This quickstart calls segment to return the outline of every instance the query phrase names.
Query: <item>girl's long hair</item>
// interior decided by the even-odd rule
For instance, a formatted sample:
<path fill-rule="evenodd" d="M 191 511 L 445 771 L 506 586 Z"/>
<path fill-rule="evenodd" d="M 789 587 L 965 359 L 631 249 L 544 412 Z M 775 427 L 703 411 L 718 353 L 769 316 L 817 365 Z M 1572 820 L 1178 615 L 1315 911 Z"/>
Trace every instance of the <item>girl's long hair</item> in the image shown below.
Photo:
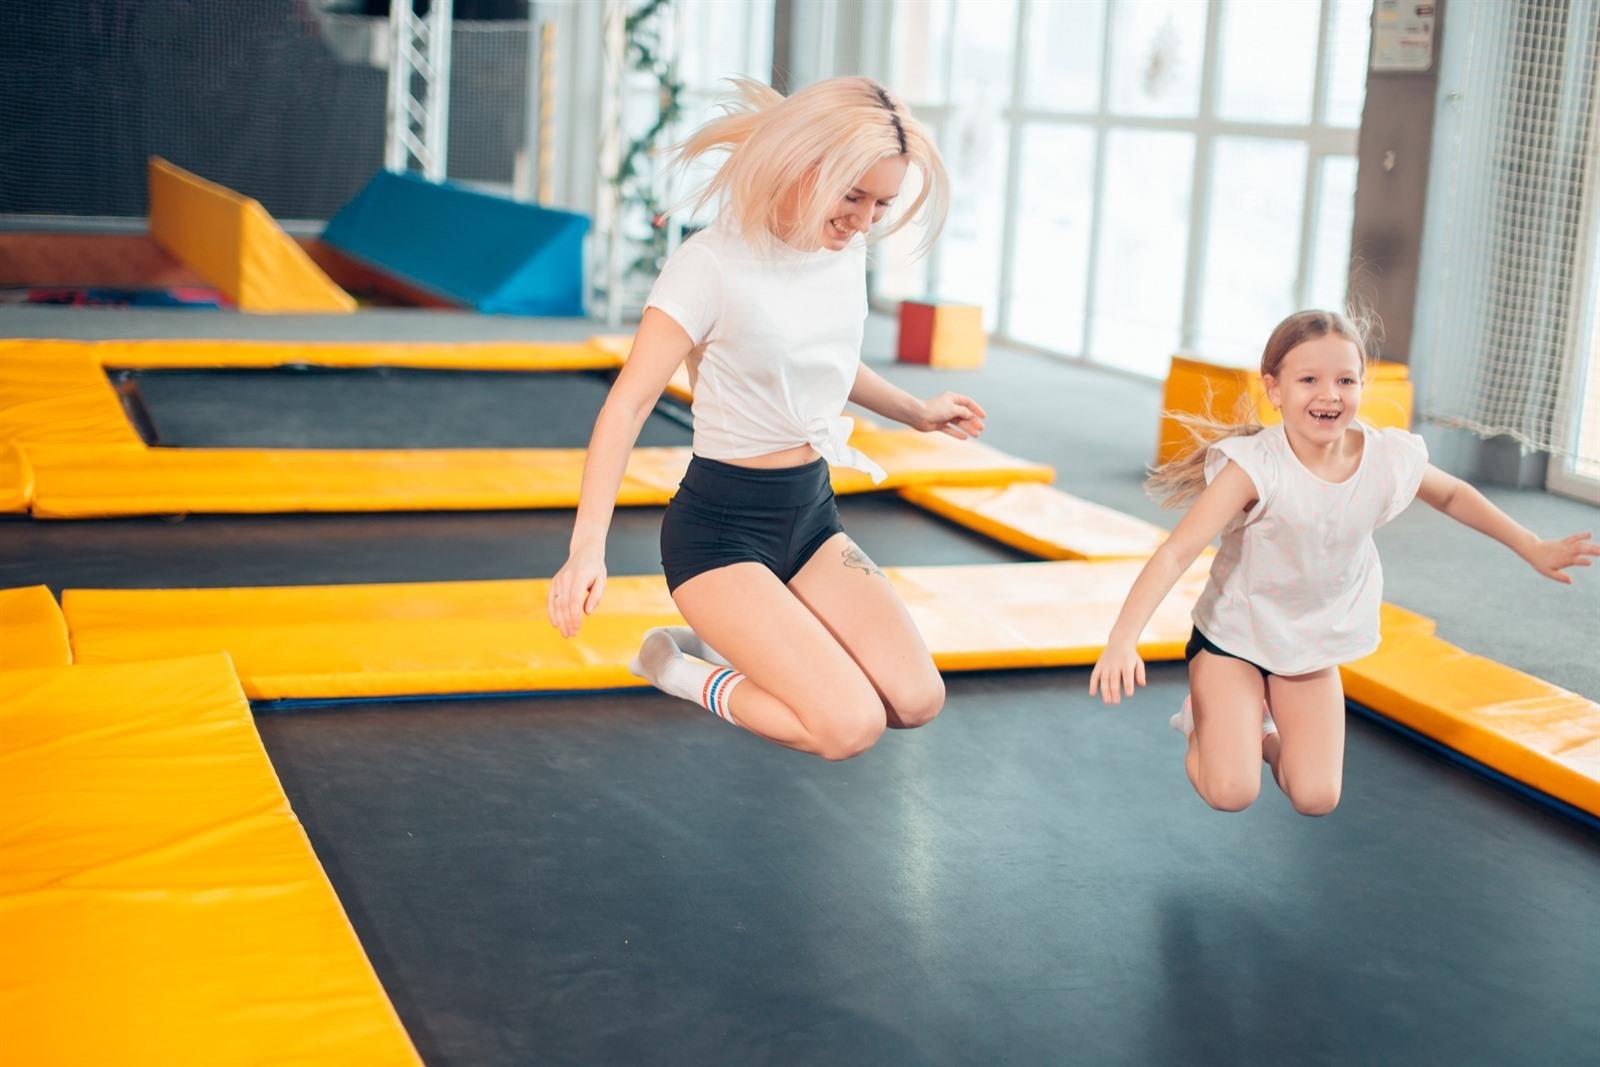
<path fill-rule="evenodd" d="M 1206 398 L 1206 414 L 1166 411 L 1163 416 L 1173 419 L 1189 433 L 1193 447 L 1182 455 L 1152 469 L 1146 483 L 1147 492 L 1165 508 L 1181 507 L 1193 501 L 1206 487 L 1204 472 L 1206 453 L 1212 444 L 1231 437 L 1253 435 L 1265 428 L 1257 416 L 1255 398 L 1247 394 L 1241 397 L 1231 422 L 1209 415 L 1210 395 Z M 1300 310 L 1279 323 L 1266 342 L 1260 362 L 1260 376 L 1276 378 L 1288 353 L 1301 343 L 1332 334 L 1354 343 L 1365 370 L 1370 324 L 1363 318 L 1322 310 Z"/>
<path fill-rule="evenodd" d="M 723 105 L 724 114 L 699 128 L 675 150 L 678 164 L 686 165 L 708 153 L 722 149 L 731 153 L 691 202 L 697 207 L 717 200 L 729 211 L 746 241 L 759 248 L 780 237 L 783 225 L 802 235 L 820 234 L 836 205 L 867 170 L 882 160 L 903 157 L 920 172 L 921 184 L 915 198 L 882 229 L 874 229 L 874 241 L 891 235 L 924 211 L 927 224 L 916 254 L 924 254 L 937 236 L 948 210 L 949 182 L 940 154 L 925 130 L 899 99 L 870 77 L 840 77 L 819 82 L 786 97 L 760 82 L 743 78 L 731 79 L 736 94 Z M 780 219 L 780 210 L 793 190 L 798 211 L 793 219 Z"/>

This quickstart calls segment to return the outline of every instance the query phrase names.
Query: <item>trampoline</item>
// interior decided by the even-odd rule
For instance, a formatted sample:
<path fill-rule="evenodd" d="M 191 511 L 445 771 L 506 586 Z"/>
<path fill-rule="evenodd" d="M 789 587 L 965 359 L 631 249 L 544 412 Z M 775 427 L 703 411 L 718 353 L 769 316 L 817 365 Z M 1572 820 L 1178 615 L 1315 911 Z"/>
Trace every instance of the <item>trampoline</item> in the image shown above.
<path fill-rule="evenodd" d="M 952 674 L 945 713 L 927 729 L 891 735 L 863 757 L 837 766 L 783 752 L 656 692 L 397 702 L 258 714 L 256 723 L 280 780 L 407 1031 L 427 1063 L 921 1063 L 1583 1062 L 1600 1041 L 1592 994 L 1600 985 L 1600 837 L 1363 720 L 1351 718 L 1344 799 L 1331 819 L 1303 820 L 1271 790 L 1244 816 L 1216 815 L 1193 796 L 1180 770 L 1181 744 L 1164 723 L 1187 687 L 1182 665 L 1151 664 L 1149 689 L 1118 710 L 1086 697 L 1086 669 Z M 47 523 L 0 519 L 0 586 L 140 588 L 437 581 L 550 575 L 564 558 L 570 511 L 204 517 Z M 158 438 L 193 447 L 579 447 L 605 391 L 595 374 L 141 372 L 135 379 Z M 1099 379 L 1034 360 L 955 387 L 1013 398 L 990 405 L 996 430 L 1062 470 L 1134 468 L 1148 448 L 1152 416 L 1119 414 L 1098 454 L 1080 447 L 1096 416 L 1070 431 L 1024 396 L 1058 395 L 1087 412 L 1112 401 L 1073 391 Z M 870 555 L 886 566 L 1016 562 L 1030 558 L 889 496 L 841 497 L 843 522 Z M 607 551 L 612 575 L 657 573 L 659 508 L 618 509 Z M 687 444 L 687 428 L 661 413 L 647 429 L 661 445 Z"/>

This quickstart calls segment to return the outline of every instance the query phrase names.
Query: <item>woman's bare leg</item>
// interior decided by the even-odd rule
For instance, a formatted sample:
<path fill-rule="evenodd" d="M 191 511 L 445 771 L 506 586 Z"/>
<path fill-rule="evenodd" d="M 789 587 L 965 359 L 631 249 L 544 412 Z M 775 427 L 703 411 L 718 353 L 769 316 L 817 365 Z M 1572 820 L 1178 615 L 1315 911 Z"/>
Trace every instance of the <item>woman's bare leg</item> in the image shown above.
<path fill-rule="evenodd" d="M 781 745 L 834 760 L 849 758 L 872 746 L 885 728 L 886 712 L 871 682 L 818 618 L 768 568 L 756 563 L 736 563 L 700 574 L 677 587 L 674 602 L 696 633 L 746 678 L 731 692 L 728 709 L 732 720 L 749 731 Z"/>

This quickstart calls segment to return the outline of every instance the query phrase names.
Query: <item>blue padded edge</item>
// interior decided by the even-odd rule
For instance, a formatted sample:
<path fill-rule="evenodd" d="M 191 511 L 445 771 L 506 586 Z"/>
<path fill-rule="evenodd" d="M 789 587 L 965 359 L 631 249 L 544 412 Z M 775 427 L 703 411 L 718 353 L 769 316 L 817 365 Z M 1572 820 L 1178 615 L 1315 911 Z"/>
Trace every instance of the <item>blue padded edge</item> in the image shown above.
<path fill-rule="evenodd" d="M 1600 831 L 1600 817 L 1515 779 L 1448 746 L 1363 705 L 1347 700 L 1347 709 L 1361 717 L 1386 728 L 1445 759 L 1503 787 L 1536 804 L 1554 811 L 1583 825 L 1590 830 Z"/>
<path fill-rule="evenodd" d="M 483 312 L 551 317 L 584 315 L 583 251 L 590 220 L 584 215 L 534 206 L 448 182 L 432 183 L 412 173 L 379 172 L 327 225 L 321 239 L 349 256 L 445 299 Z"/>
<path fill-rule="evenodd" d="M 655 691 L 650 685 L 592 689 L 558 690 L 506 690 L 441 694 L 411 694 L 388 696 L 370 696 L 335 698 L 287 698 L 275 700 L 251 701 L 252 710 L 259 713 L 269 713 L 378 704 L 462 701 L 473 700 L 527 698 L 546 698 L 647 693 Z"/>

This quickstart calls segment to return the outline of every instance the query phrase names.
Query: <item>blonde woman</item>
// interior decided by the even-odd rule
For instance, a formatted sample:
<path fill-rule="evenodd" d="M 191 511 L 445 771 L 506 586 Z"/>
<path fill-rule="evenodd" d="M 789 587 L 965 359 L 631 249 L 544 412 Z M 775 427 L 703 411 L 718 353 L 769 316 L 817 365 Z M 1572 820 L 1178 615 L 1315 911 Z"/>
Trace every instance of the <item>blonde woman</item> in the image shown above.
<path fill-rule="evenodd" d="M 1268 337 L 1260 365 L 1263 386 L 1283 421 L 1267 429 L 1255 421 L 1231 426 L 1188 419 L 1201 447 L 1155 470 L 1149 487 L 1168 506 L 1189 505 L 1186 515 L 1136 579 L 1091 676 L 1089 690 L 1116 704 L 1146 679 L 1135 643 L 1157 606 L 1203 549 L 1220 534 L 1220 547 L 1193 613 L 1194 628 L 1186 650 L 1191 695 L 1171 724 L 1187 737 L 1186 772 L 1196 792 L 1215 809 L 1237 812 L 1252 803 L 1259 792 L 1263 759 L 1298 813 L 1316 816 L 1332 812 L 1341 794 L 1345 712 L 1339 667 L 1378 648 L 1382 574 L 1372 534 L 1419 497 L 1447 516 L 1508 546 L 1543 576 L 1570 585 L 1568 568 L 1587 566 L 1600 550 L 1585 533 L 1547 541 L 1520 526 L 1471 486 L 1429 464 L 1423 438 L 1399 429 L 1377 430 L 1356 420 L 1367 359 L 1362 329 L 1343 315 L 1313 309 L 1290 315 Z"/>
<path fill-rule="evenodd" d="M 869 748 L 887 727 L 916 727 L 934 718 L 944 702 L 944 685 L 910 616 L 884 575 L 841 529 L 831 488 L 829 464 L 861 469 L 880 481 L 883 471 L 847 443 L 852 423 L 841 414 L 847 401 L 915 428 L 964 438 L 982 433 L 984 411 L 969 398 L 951 393 L 920 401 L 860 363 L 866 300 L 866 235 L 897 202 L 909 167 L 919 170 L 920 192 L 878 236 L 886 236 L 924 210 L 931 243 L 947 211 L 947 179 L 938 151 L 902 103 L 870 78 L 826 80 L 787 97 L 745 80 L 725 115 L 698 130 L 679 151 L 682 164 L 717 150 L 729 153 L 700 197 L 721 204 L 715 223 L 682 244 L 654 284 L 630 354 L 599 415 L 590 442 L 569 557 L 552 581 L 547 610 L 558 631 L 570 638 L 600 602 L 605 586 L 604 543 L 627 458 L 644 421 L 676 368 L 687 359 L 694 386 L 694 457 L 662 523 L 661 552 L 669 590 L 690 627 L 650 631 L 631 669 L 651 683 L 769 741 L 828 759 L 846 759 Z"/>

